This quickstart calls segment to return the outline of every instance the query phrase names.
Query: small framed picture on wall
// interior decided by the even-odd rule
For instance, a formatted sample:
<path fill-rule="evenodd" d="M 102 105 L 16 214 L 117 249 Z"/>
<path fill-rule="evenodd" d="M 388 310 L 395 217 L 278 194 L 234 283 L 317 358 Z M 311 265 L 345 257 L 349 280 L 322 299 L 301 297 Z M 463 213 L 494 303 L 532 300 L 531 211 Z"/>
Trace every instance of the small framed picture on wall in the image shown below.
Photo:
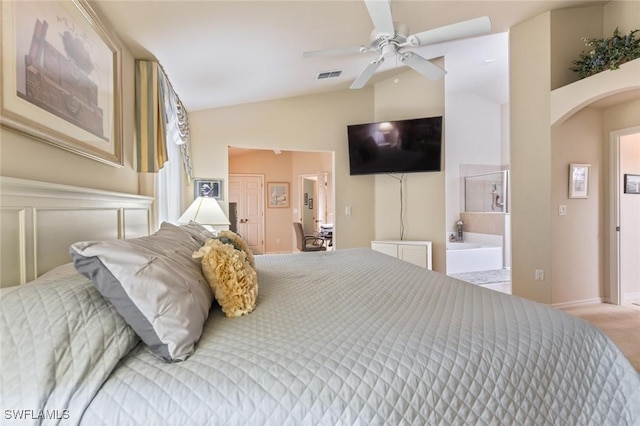
<path fill-rule="evenodd" d="M 640 194 L 640 175 L 632 174 L 624 174 L 624 194 Z"/>
<path fill-rule="evenodd" d="M 268 207 L 273 208 L 289 208 L 289 182 L 268 182 L 267 187 Z"/>
<path fill-rule="evenodd" d="M 223 194 L 223 179 L 195 179 L 194 182 L 194 198 L 201 197 L 211 197 L 217 200 L 222 200 Z"/>
<path fill-rule="evenodd" d="M 569 198 L 588 198 L 589 194 L 589 180 L 590 164 L 570 164 L 569 177 Z"/>

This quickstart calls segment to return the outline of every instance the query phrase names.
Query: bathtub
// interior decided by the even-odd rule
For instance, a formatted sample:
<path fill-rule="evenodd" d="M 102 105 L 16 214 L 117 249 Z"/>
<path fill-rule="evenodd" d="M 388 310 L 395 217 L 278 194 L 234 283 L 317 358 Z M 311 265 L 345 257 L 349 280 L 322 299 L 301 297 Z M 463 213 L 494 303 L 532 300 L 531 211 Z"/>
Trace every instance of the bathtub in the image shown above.
<path fill-rule="evenodd" d="M 448 242 L 446 253 L 446 273 L 451 274 L 490 270 L 497 270 L 503 268 L 503 250 L 501 246 L 494 246 L 473 242 Z"/>

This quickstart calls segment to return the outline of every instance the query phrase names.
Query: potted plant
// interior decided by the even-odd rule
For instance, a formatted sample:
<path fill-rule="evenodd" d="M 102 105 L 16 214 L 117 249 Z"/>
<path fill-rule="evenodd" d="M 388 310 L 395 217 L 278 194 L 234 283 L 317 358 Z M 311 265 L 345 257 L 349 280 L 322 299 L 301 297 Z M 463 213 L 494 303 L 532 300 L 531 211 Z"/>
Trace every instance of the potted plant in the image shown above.
<path fill-rule="evenodd" d="M 571 70 L 579 73 L 579 78 L 582 79 L 606 70 L 613 70 L 618 69 L 620 65 L 640 57 L 640 39 L 636 39 L 635 35 L 639 30 L 633 30 L 623 36 L 616 27 L 612 37 L 599 39 L 583 38 L 586 46 L 592 48 L 588 51 L 584 51 L 580 54 L 579 59 L 572 62 L 575 66 L 570 68 Z"/>

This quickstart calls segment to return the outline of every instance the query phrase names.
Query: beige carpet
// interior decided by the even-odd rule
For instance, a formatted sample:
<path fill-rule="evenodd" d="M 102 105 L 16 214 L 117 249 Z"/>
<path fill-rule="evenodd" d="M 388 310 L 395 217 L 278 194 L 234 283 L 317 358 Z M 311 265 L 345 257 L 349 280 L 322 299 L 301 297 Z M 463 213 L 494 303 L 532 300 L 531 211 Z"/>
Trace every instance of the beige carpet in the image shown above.
<path fill-rule="evenodd" d="M 619 306 L 610 304 L 598 304 L 592 305 L 568 308 L 562 309 L 568 313 L 582 318 L 599 328 L 618 346 L 638 372 L 640 372 L 640 306 L 634 305 Z"/>

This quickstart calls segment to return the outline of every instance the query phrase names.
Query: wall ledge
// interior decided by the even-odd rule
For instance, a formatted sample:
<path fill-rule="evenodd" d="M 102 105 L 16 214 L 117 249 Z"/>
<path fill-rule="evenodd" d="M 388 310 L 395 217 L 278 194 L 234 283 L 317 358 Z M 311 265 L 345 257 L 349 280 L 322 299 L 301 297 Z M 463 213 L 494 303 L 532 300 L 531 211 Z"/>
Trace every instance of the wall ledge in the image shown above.
<path fill-rule="evenodd" d="M 599 100 L 609 96 L 632 90 L 640 89 L 640 58 L 623 64 L 618 70 L 608 70 L 583 79 L 551 91 L 550 104 L 550 125 L 560 124 L 583 108 Z"/>

